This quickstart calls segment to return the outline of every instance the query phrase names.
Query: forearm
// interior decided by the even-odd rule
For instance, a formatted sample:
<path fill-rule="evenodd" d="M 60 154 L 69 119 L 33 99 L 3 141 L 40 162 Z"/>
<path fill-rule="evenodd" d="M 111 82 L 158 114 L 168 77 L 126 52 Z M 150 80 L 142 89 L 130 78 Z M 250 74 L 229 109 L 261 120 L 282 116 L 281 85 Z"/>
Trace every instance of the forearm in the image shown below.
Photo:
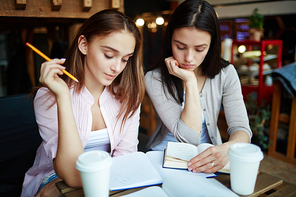
<path fill-rule="evenodd" d="M 230 147 L 232 144 L 237 143 L 250 143 L 250 138 L 248 134 L 246 132 L 242 131 L 238 131 L 234 133 L 230 136 L 230 137 L 228 141 L 229 142 L 223 143 L 226 144 Z"/>
<path fill-rule="evenodd" d="M 189 142 L 196 145 L 200 135 L 197 131 L 194 130 L 186 124 L 184 122 L 181 118 L 181 115 L 184 110 L 180 104 L 174 99 L 172 95 L 169 94 L 167 89 L 163 85 L 161 81 L 161 76 L 159 72 L 155 71 L 150 71 L 145 75 L 145 80 L 146 90 L 153 104 L 155 111 L 156 115 L 164 125 L 175 137 L 178 141 Z M 194 114 L 190 117 L 195 119 L 196 122 L 196 114 Z M 187 104 L 185 110 L 186 112 L 186 108 L 191 106 Z M 196 95 L 199 96 L 197 92 Z"/>
<path fill-rule="evenodd" d="M 73 187 L 77 186 L 81 186 L 81 182 L 79 172 L 75 167 L 76 161 L 79 155 L 84 152 L 80 137 L 77 128 L 72 108 L 70 95 L 65 94 L 61 97 L 57 97 L 58 115 L 58 125 L 59 131 L 57 155 L 54 161 L 54 167 L 56 172 L 58 176 L 64 180 L 69 186 Z"/>
<path fill-rule="evenodd" d="M 185 103 L 184 108 L 181 114 L 181 118 L 184 123 L 189 127 L 195 131 L 201 133 L 202 131 L 202 115 L 200 102 L 198 85 L 197 84 L 196 77 L 192 80 L 187 82 L 185 82 L 185 90 L 186 88 L 185 97 Z"/>

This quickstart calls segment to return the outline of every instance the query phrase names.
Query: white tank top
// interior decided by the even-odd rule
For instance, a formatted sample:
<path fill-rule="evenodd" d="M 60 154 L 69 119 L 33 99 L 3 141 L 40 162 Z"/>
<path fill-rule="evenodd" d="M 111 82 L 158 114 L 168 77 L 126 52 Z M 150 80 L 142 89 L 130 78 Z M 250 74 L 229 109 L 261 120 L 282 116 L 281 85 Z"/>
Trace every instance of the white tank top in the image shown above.
<path fill-rule="evenodd" d="M 109 136 L 107 128 L 104 129 L 93 131 L 90 133 L 90 135 L 89 139 L 84 149 L 85 152 L 90 151 L 100 150 L 107 151 L 109 150 L 110 142 Z"/>

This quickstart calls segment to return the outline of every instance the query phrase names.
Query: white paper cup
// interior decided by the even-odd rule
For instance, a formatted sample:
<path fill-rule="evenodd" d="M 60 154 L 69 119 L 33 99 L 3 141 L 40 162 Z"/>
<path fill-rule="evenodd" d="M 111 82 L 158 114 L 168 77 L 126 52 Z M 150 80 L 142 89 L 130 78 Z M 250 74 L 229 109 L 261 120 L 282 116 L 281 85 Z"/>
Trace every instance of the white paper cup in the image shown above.
<path fill-rule="evenodd" d="M 253 193 L 254 191 L 256 181 L 260 162 L 263 158 L 263 154 L 260 148 L 254 144 L 244 143 L 237 143 L 232 145 L 231 145 L 228 151 L 228 155 L 230 159 L 230 173 L 231 189 L 238 194 L 243 195 L 248 195 Z"/>
<path fill-rule="evenodd" d="M 111 166 L 112 162 L 110 155 L 107 152 L 103 151 L 88 151 L 90 152 L 85 152 L 81 154 L 76 162 L 76 167 L 80 172 L 80 174 L 83 186 L 84 193 L 86 197 L 105 197 L 109 196 L 110 173 Z"/>

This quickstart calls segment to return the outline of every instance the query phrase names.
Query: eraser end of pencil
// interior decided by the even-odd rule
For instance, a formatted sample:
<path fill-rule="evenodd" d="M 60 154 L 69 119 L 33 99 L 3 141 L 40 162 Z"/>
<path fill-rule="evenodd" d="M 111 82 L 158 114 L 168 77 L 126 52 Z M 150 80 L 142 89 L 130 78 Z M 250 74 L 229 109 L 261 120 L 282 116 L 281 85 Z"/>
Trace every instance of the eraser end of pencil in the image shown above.
<path fill-rule="evenodd" d="M 28 44 L 30 43 L 26 42 L 26 46 L 30 45 Z"/>

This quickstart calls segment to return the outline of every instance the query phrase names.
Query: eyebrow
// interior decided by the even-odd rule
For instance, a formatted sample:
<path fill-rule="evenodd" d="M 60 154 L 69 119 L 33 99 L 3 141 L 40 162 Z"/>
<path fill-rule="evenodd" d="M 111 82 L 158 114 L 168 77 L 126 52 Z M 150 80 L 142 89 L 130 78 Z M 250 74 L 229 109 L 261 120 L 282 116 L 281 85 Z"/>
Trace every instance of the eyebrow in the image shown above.
<path fill-rule="evenodd" d="M 204 44 L 193 46 L 195 47 L 199 47 L 208 46 L 208 45 L 204 43 Z M 187 46 L 187 45 L 177 40 L 174 40 L 174 42 L 176 42 L 182 45 Z"/>
<path fill-rule="evenodd" d="M 101 47 L 106 48 L 117 53 L 119 53 L 119 51 L 118 50 L 113 48 L 109 46 L 103 46 Z M 134 53 L 129 53 L 131 54 L 124 55 L 127 56 L 133 56 Z"/>

